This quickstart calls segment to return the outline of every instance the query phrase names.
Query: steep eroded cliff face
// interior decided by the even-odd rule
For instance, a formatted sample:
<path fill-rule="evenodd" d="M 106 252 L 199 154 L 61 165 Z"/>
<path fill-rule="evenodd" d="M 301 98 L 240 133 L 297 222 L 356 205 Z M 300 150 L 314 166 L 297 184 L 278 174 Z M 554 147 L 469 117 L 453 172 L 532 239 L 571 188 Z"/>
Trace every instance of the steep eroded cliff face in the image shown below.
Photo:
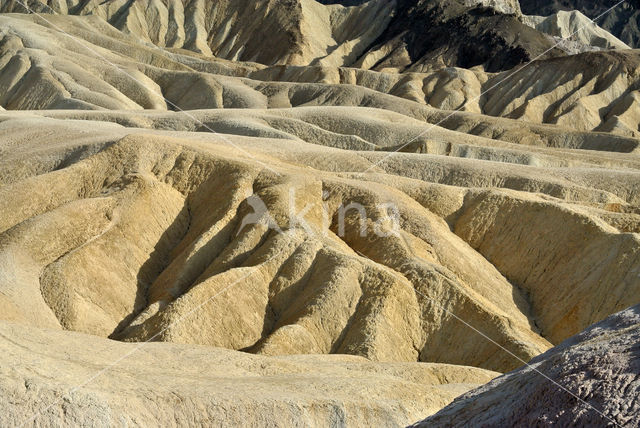
<path fill-rule="evenodd" d="M 48 14 L 97 15 L 118 29 L 161 47 L 182 48 L 230 60 L 253 61 L 268 65 L 279 64 L 305 65 L 334 53 L 337 63 L 331 65 L 345 65 L 356 56 L 383 31 L 388 21 L 395 2 L 373 0 L 359 7 L 324 6 L 312 0 L 222 0 L 213 2 L 202 0 L 132 0 L 90 1 L 51 2 L 47 5 L 39 0 L 30 0 L 27 4 L 35 11 Z M 11 0 L 3 0 L 0 4 L 0 12 L 26 12 L 25 8 Z"/>
<path fill-rule="evenodd" d="M 480 66 L 489 72 L 509 69 L 539 56 L 545 58 L 562 55 L 561 51 L 552 47 L 553 43 L 549 37 L 523 24 L 515 14 L 500 13 L 494 8 L 478 5 L 473 2 L 440 0 L 434 1 L 412 0 L 399 0 L 394 18 L 381 36 L 356 65 L 377 70 L 424 71 L 435 68 L 454 66 L 469 68 Z"/>
<path fill-rule="evenodd" d="M 488 0 L 442 0 L 434 1 L 412 0 L 373 0 L 357 2 L 322 4 L 314 0 L 224 0 L 213 2 L 201 0 L 142 0 L 131 2 L 126 0 L 50 2 L 46 5 L 39 0 L 29 0 L 28 5 L 36 12 L 100 16 L 118 29 L 161 47 L 182 48 L 229 60 L 250 61 L 268 65 L 283 64 L 293 65 L 354 66 L 377 70 L 420 71 L 447 66 L 471 67 L 482 66 L 489 71 L 504 71 L 544 53 L 543 57 L 560 56 L 561 50 L 545 51 L 553 45 L 548 36 L 520 23 L 517 2 Z M 1 0 L 0 11 L 25 12 L 25 8 L 10 0 Z"/>

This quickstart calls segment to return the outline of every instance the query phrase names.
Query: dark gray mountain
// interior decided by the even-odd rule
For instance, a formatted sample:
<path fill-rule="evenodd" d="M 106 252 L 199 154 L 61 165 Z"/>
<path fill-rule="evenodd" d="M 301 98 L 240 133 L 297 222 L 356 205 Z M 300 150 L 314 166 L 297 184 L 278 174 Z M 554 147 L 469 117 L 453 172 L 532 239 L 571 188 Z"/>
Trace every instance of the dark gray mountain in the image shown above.
<path fill-rule="evenodd" d="M 406 52 L 411 60 L 410 68 L 417 71 L 436 62 L 446 66 L 455 66 L 468 68 L 481 65 L 488 71 L 498 71 L 510 69 L 541 55 L 546 58 L 563 55 L 561 51 L 552 47 L 552 42 L 547 36 L 521 23 L 517 16 L 497 12 L 494 8 L 479 6 L 469 6 L 461 0 L 397 0 L 396 14 L 385 31 L 369 51 L 385 46 L 385 51 L 391 51 L 374 68 L 397 66 L 406 60 Z"/>

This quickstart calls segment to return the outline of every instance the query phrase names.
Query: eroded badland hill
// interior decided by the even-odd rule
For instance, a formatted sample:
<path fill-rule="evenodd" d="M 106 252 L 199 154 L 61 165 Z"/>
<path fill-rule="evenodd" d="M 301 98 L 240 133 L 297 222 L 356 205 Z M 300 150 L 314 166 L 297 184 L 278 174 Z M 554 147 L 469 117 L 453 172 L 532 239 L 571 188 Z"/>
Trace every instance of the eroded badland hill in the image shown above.
<path fill-rule="evenodd" d="M 0 382 L 3 425 L 88 425 L 401 426 L 425 419 L 419 426 L 638 425 L 638 309 L 640 289 L 640 56 L 632 22 L 619 23 L 639 10 L 631 1 L 593 23 L 596 4 L 484 0 L 391 1 L 237 0 L 0 1 Z"/>

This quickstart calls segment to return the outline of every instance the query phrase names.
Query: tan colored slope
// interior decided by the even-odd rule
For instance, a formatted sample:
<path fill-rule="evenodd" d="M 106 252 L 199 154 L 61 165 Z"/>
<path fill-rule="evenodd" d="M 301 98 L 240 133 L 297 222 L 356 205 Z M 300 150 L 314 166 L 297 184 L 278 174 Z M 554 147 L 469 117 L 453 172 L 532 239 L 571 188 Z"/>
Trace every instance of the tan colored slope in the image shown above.
<path fill-rule="evenodd" d="M 640 122 L 638 110 L 638 52 L 634 50 L 609 52 L 590 52 L 564 58 L 534 62 L 521 68 L 495 74 L 456 68 L 449 68 L 429 73 L 414 73 L 394 74 L 342 68 L 274 67 L 254 72 L 250 76 L 257 79 L 275 81 L 336 83 L 357 85 L 437 108 L 519 120 L 510 126 L 532 128 L 530 124 L 558 124 L 565 128 L 580 131 L 600 131 L 638 138 Z M 452 128 L 447 123 L 464 121 L 469 125 L 457 127 L 468 132 L 497 135 L 495 122 L 488 118 L 475 117 L 472 122 L 459 113 L 444 112 L 431 115 L 430 122 L 439 123 L 436 116 L 446 120 L 442 125 Z"/>
<path fill-rule="evenodd" d="M 611 0 L 578 0 L 574 1 L 570 0 L 557 1 L 537 0 L 520 0 L 520 2 L 523 12 L 530 15 L 536 15 L 549 16 L 554 14 L 561 10 L 578 10 L 589 18 L 597 21 L 599 26 L 608 31 L 630 46 L 639 47 L 640 33 L 638 27 L 639 12 L 636 4 L 628 3 L 620 4 L 618 8 L 615 1 Z"/>
<path fill-rule="evenodd" d="M 2 284 L 7 317 L 30 325 L 65 328 L 128 340 L 156 337 L 166 341 L 206 344 L 267 354 L 316 353 L 350 353 L 381 361 L 437 361 L 506 370 L 522 364 L 459 322 L 457 315 L 525 360 L 550 346 L 537 329 L 554 342 L 637 300 L 639 283 L 633 275 L 621 282 L 611 272 L 633 272 L 638 265 L 637 174 L 632 168 L 542 168 L 424 154 L 397 153 L 363 175 L 385 153 L 370 151 L 351 152 L 290 139 L 123 128 L 109 123 L 44 119 L 31 114 L 7 113 L 2 125 L 10 148 L 2 156 L 3 254 L 6 274 Z M 242 220 L 253 211 L 248 195 L 259 195 L 284 233 L 266 227 L 268 223 L 241 226 Z M 380 237 L 374 232 L 390 225 L 379 203 L 395 203 L 401 216 L 399 235 Z M 339 204 L 362 203 L 370 217 L 364 238 L 356 210 L 348 212 L 341 230 Z M 309 226 L 288 221 L 291 189 L 299 211 L 312 204 L 305 217 Z M 572 319 L 557 318 L 576 305 L 572 292 L 600 306 L 577 305 Z M 548 281 L 567 293 L 567 298 L 548 300 Z M 59 136 L 43 147 L 31 130 Z M 491 243 L 514 243 L 507 255 L 493 252 Z M 466 190 L 480 187 L 516 188 L 519 192 Z M 82 140 L 83 123 L 91 127 L 95 141 Z M 576 236 L 594 244 L 583 251 L 574 242 Z M 567 272 L 553 262 L 564 257 L 573 268 Z M 526 269 L 535 266 L 546 274 L 530 275 Z M 526 192 L 549 192 L 551 196 L 527 196 Z M 601 258 L 616 249 L 615 261 Z M 529 213 L 531 220 L 522 224 L 523 213 Z M 321 234 L 325 221 L 331 232 Z M 565 235 L 551 226 L 562 225 Z"/>
<path fill-rule="evenodd" d="M 279 175 L 260 170 L 260 164 L 235 161 L 217 150 L 218 156 L 182 148 L 177 142 L 140 137 L 126 138 L 98 154 L 63 169 L 2 187 L 5 213 L 25 186 L 48 192 L 47 202 L 34 197 L 18 216 L 5 216 L 3 241 L 6 246 L 5 257 L 17 257 L 16 247 L 27 253 L 24 265 L 7 261 L 5 271 L 14 272 L 24 292 L 42 292 L 42 298 L 28 301 L 47 303 L 63 327 L 105 336 L 115 333 L 121 339 L 146 339 L 158 333 L 161 340 L 212 345 L 241 350 L 256 345 L 259 353 L 352 353 L 383 361 L 447 361 L 503 369 L 517 365 L 507 354 L 495 356 L 495 346 L 474 339 L 474 346 L 449 343 L 449 315 L 438 308 L 440 292 L 456 297 L 445 306 L 453 312 L 466 311 L 477 323 L 494 332 L 496 339 L 526 359 L 548 346 L 531 329 L 526 314 L 527 303 L 500 274 L 447 229 L 446 224 L 417 203 L 390 189 L 381 194 L 369 192 L 353 183 L 313 178 L 296 167 Z M 393 196 L 403 214 L 415 220 L 403 226 L 402 236 L 381 240 L 379 244 L 398 253 L 397 258 L 378 259 L 362 238 L 348 238 L 350 231 L 356 227 L 349 216 L 345 233 L 334 219 L 339 202 L 361 201 L 377 222 L 382 214 L 377 206 Z M 251 189 L 265 200 L 272 216 L 280 221 L 285 233 L 281 235 L 258 224 L 239 230 L 240 222 L 250 212 L 246 199 Z M 295 191 L 303 208 L 309 202 L 316 207 L 302 225 L 286 224 L 290 191 Z M 322 236 L 322 215 L 318 213 L 323 191 L 330 193 L 328 217 L 332 231 Z M 30 244 L 51 235 L 56 228 L 62 233 L 50 246 L 29 249 Z M 80 217 L 67 210 L 76 205 L 87 211 L 89 225 L 78 224 Z M 218 293 L 194 318 L 175 323 Z M 54 327 L 57 323 L 24 316 L 36 325 Z M 11 299 L 19 307 L 28 305 L 15 289 Z M 105 203 L 94 211 L 87 206 L 97 197 Z M 41 271 L 39 278 L 26 276 L 31 266 Z M 59 222 L 70 214 L 75 220 L 64 225 Z M 415 251 L 406 247 L 405 238 L 417 245 Z M 442 341 L 442 346 L 431 348 L 433 342 Z M 368 256 L 363 259 L 350 246 Z M 74 230 L 85 234 L 76 239 Z M 344 240 L 335 234 L 347 234 Z M 306 264 L 296 258 L 308 258 Z"/>
<path fill-rule="evenodd" d="M 600 27 L 590 19 L 577 10 L 571 11 L 558 11 L 557 13 L 547 17 L 539 16 L 525 16 L 523 21 L 534 28 L 552 36 L 572 42 L 576 42 L 584 46 L 584 49 L 594 48 L 607 49 L 630 49 L 632 48 L 610 33 Z"/>
<path fill-rule="evenodd" d="M 638 66 L 638 57 L 634 50 L 625 52 L 591 53 L 575 56 L 563 61 L 554 61 L 542 62 L 522 72 L 508 84 L 498 87 L 483 107 L 484 113 L 534 121 L 540 121 L 575 127 L 575 129 L 613 131 L 637 136 L 638 127 L 633 110 L 637 104 L 633 102 L 637 94 L 638 85 L 636 81 Z M 554 78 L 549 76 L 557 75 L 557 67 L 562 67 L 565 63 L 567 67 L 567 71 Z M 532 93 L 531 87 L 534 82 L 537 91 Z"/>
<path fill-rule="evenodd" d="M 92 120 L 123 125 L 111 125 L 123 135 L 130 129 L 143 128 L 156 132 L 179 131 L 190 138 L 194 137 L 193 131 L 199 131 L 198 138 L 208 140 L 214 137 L 207 134 L 215 132 L 237 135 L 231 142 L 241 141 L 240 136 L 290 141 L 278 150 L 278 155 L 292 161 L 308 163 L 315 168 L 336 171 L 392 171 L 396 174 L 432 181 L 469 187 L 500 187 L 548 194 L 555 197 L 592 204 L 622 203 L 638 204 L 637 171 L 640 165 L 637 154 L 612 151 L 636 140 L 601 134 L 576 133 L 568 134 L 560 128 L 547 127 L 550 133 L 539 137 L 548 138 L 549 144 L 560 144 L 562 136 L 571 145 L 583 139 L 583 144 L 592 144 L 600 149 L 542 147 L 507 142 L 438 128 L 409 117 L 378 109 L 345 107 L 299 107 L 294 109 L 208 110 L 185 113 L 149 112 L 89 112 L 85 111 L 9 112 L 6 117 L 28 119 L 42 116 L 59 119 L 80 119 L 73 126 L 82 129 L 84 121 Z M 357 169 L 352 166 L 354 156 L 336 151 L 331 163 L 320 157 L 308 158 L 308 147 L 301 148 L 300 143 L 363 152 Z M 7 129 L 15 129 L 19 122 L 7 123 Z M 50 121 L 46 126 L 59 126 L 61 121 Z M 530 135 L 521 130 L 514 137 Z M 414 156 L 410 153 L 415 153 L 440 156 Z M 480 164 L 473 160 L 483 160 L 493 162 Z M 398 153 L 394 151 L 405 145 Z"/>
<path fill-rule="evenodd" d="M 640 241 L 637 233 L 619 233 L 615 228 L 600 219 L 590 218 L 578 210 L 564 208 L 539 198 L 492 191 L 467 193 L 463 208 L 454 225 L 455 232 L 482 254 L 513 283 L 519 285 L 530 295 L 538 327 L 551 342 L 557 343 L 583 328 L 606 317 L 620 308 L 621 298 L 625 305 L 632 305 L 635 299 L 622 297 L 630 287 L 635 288 L 640 284 Z M 602 297 L 605 293 L 616 297 L 609 299 Z M 520 220 L 516 223 L 512 222 L 514 217 Z"/>
<path fill-rule="evenodd" d="M 386 74 L 363 70 L 328 67 L 274 67 L 265 69 L 257 64 L 225 62 L 182 51 L 178 53 L 151 47 L 117 31 L 97 17 L 46 16 L 56 26 L 51 28 L 37 17 L 25 15 L 5 15 L 0 17 L 3 27 L 0 55 L 0 85 L 3 90 L 0 105 L 8 109 L 139 109 L 266 108 L 286 108 L 294 106 L 365 106 L 389 110 L 455 130 L 509 142 L 566 147 L 631 151 L 639 144 L 636 138 L 629 140 L 595 134 L 575 133 L 566 129 L 582 131 L 598 130 L 637 138 L 640 118 L 635 100 L 637 53 L 594 53 L 532 64 L 516 74 L 507 72 L 495 75 L 460 69 L 447 69 L 431 73 Z M 537 123 L 559 123 L 564 129 L 541 127 Z M 519 120 L 497 120 L 477 113 L 513 118 Z M 438 109 L 463 109 L 465 113 L 452 113 Z M 58 30 L 68 32 L 79 39 L 71 38 Z"/>
<path fill-rule="evenodd" d="M 404 425 L 449 403 L 454 397 L 490 380 L 496 373 L 474 368 L 435 364 L 373 363 L 362 358 L 347 356 L 311 356 L 265 357 L 216 348 L 152 343 L 144 345 L 125 344 L 76 333 L 44 330 L 0 322 L 0 349 L 2 356 L 0 383 L 1 424 L 77 425 L 153 425 L 212 424 L 224 426 L 253 425 L 287 426 L 296 425 L 324 425 L 359 426 L 363 424 L 396 426 Z"/>
<path fill-rule="evenodd" d="M 7 148 L 22 146 L 19 151 L 4 150 L 7 170 L 2 180 L 9 182 L 62 164 L 53 156 L 42 158 L 43 151 L 61 149 L 65 145 L 46 129 L 74 136 L 70 143 L 77 144 L 113 140 L 131 133 L 149 132 L 229 145 L 249 145 L 243 156 L 251 156 L 251 152 L 265 142 L 269 148 L 268 154 L 291 162 L 302 163 L 317 169 L 336 172 L 347 171 L 387 172 L 424 181 L 468 187 L 495 187 L 541 193 L 560 199 L 597 207 L 603 210 L 631 213 L 640 200 L 637 171 L 640 163 L 637 154 L 585 150 L 580 148 L 548 148 L 514 144 L 437 129 L 403 116 L 374 109 L 314 107 L 263 111 L 257 110 L 200 111 L 188 113 L 146 112 L 98 112 L 90 111 L 6 112 L 3 128 Z M 424 139 L 410 144 L 400 152 L 394 152 L 398 144 L 408 141 L 425 130 L 435 133 L 435 140 Z M 360 154 L 330 149 L 331 159 L 309 153 L 326 153 L 322 146 L 360 150 Z M 626 139 L 593 133 L 592 140 L 606 142 Z M 95 151 L 78 147 L 74 159 Z M 561 134 L 562 128 L 546 127 L 551 132 Z M 43 127 L 40 131 L 29 124 L 35 121 Z M 24 157 L 27 152 L 34 154 L 30 160 Z M 35 145 L 42 141 L 47 145 Z"/>
<path fill-rule="evenodd" d="M 230 60 L 254 61 L 264 64 L 290 64 L 305 65 L 315 61 L 330 65 L 340 66 L 352 63 L 384 30 L 393 14 L 395 1 L 373 0 L 360 6 L 347 8 L 340 5 L 325 6 L 313 0 L 279 1 L 228 0 L 213 2 L 197 0 L 145 0 L 130 2 L 126 0 L 53 2 L 48 7 L 36 0 L 30 0 L 29 5 L 32 10 L 43 13 L 47 20 L 53 14 L 93 15 L 101 18 L 117 29 L 156 46 L 185 49 Z M 1 1 L 0 10 L 22 12 L 24 8 L 9 1 Z"/>
<path fill-rule="evenodd" d="M 162 70 L 166 73 L 181 72 L 193 72 L 193 82 L 202 77 L 193 70 L 200 70 L 222 74 L 242 74 L 257 68 L 253 65 L 233 64 L 217 60 L 207 62 L 194 55 L 175 54 L 150 47 L 122 34 L 96 16 L 83 18 L 47 16 L 48 23 L 34 16 L 22 15 L 2 15 L 0 19 L 3 24 L 2 32 L 3 50 L 0 62 L 2 69 L 0 76 L 3 93 L 0 103 L 8 109 L 80 108 L 87 109 L 167 109 L 167 104 L 163 97 L 163 92 L 171 93 L 171 85 L 160 88 L 145 72 L 154 77 L 152 70 Z"/>
<path fill-rule="evenodd" d="M 462 50 L 474 44 L 483 46 L 482 58 L 471 65 L 487 64 L 490 69 L 504 70 L 541 53 L 546 56 L 544 49 L 553 47 L 550 40 L 539 32 L 521 23 L 516 17 L 520 14 L 517 0 L 460 0 L 444 2 L 437 8 L 445 13 L 429 13 L 420 1 L 373 0 L 362 2 L 349 2 L 352 6 L 346 7 L 339 2 L 308 0 L 224 0 L 214 2 L 199 0 L 115 0 L 59 1 L 27 0 L 19 3 L 12 0 L 0 0 L 0 12 L 26 13 L 32 11 L 45 15 L 95 15 L 116 28 L 149 44 L 174 49 L 184 49 L 229 60 L 256 61 L 263 64 L 286 64 L 307 65 L 311 63 L 338 66 L 362 66 L 379 69 L 400 69 L 413 65 L 418 69 L 436 66 L 443 62 L 452 65 L 465 64 L 469 57 L 453 53 L 461 48 L 457 40 L 467 40 Z M 429 29 L 443 26 L 459 37 L 443 38 Z M 385 65 L 389 57 L 400 56 L 400 64 Z M 430 39 L 433 49 L 421 41 L 415 43 L 413 39 Z M 509 32 L 518 33 L 515 40 Z M 462 15 L 473 9 L 465 19 Z M 436 51 L 448 51 L 452 54 L 444 54 Z M 488 32 L 492 33 L 491 37 L 483 37 Z"/>

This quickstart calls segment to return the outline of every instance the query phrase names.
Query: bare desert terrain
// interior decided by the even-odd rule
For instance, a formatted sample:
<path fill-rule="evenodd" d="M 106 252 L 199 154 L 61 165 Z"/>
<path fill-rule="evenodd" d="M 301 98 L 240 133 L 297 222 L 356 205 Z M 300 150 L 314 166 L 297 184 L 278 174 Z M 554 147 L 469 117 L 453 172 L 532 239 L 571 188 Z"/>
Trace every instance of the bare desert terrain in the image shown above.
<path fill-rule="evenodd" d="M 637 1 L 614 3 L 496 0 L 111 0 L 0 0 L 0 407 L 0 426 L 407 426 L 637 426 L 640 421 L 640 172 L 640 60 Z"/>

